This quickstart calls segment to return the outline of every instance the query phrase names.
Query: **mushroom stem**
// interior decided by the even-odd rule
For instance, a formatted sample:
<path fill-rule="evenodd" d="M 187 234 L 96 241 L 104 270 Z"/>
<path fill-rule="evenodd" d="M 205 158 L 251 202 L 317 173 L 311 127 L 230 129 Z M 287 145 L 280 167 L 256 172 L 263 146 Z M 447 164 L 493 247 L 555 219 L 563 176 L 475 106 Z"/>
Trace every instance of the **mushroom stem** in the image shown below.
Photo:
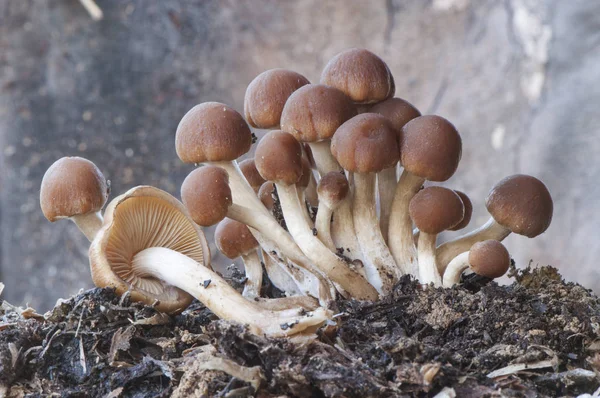
<path fill-rule="evenodd" d="M 313 234 L 312 228 L 306 223 L 302 215 L 298 198 L 296 186 L 276 183 L 277 190 L 280 200 L 282 209 L 289 231 L 300 248 L 310 260 L 334 282 L 338 284 L 354 298 L 364 300 L 375 300 L 378 296 L 377 291 L 359 274 L 351 269 L 347 263 L 333 253 L 316 237 Z"/>
<path fill-rule="evenodd" d="M 307 313 L 300 308 L 278 311 L 271 311 L 262 308 L 258 305 L 247 300 L 234 289 L 222 278 L 217 274 L 188 257 L 176 251 L 160 247 L 153 247 L 137 252 L 132 261 L 132 267 L 139 272 L 156 277 L 191 294 L 200 301 L 216 315 L 220 318 L 235 321 L 249 326 L 251 332 L 260 335 L 264 334 L 272 337 L 289 336 L 303 331 L 307 329 L 311 330 L 323 324 L 329 317 L 328 311 L 322 308 Z"/>
<path fill-rule="evenodd" d="M 418 272 L 417 255 L 412 233 L 413 225 L 412 221 L 409 215 L 409 208 L 410 202 L 414 195 L 419 191 L 425 180 L 410 173 L 404 170 L 396 186 L 389 222 L 388 243 L 391 252 L 396 263 L 400 268 L 404 274 L 409 274 L 417 278 Z"/>
<path fill-rule="evenodd" d="M 511 230 L 499 224 L 491 217 L 482 227 L 442 244 L 437 248 L 436 253 L 438 268 L 440 274 L 444 274 L 447 266 L 450 262 L 454 258 L 460 254 L 468 251 L 475 243 L 487 240 L 494 240 L 503 241 L 511 232 Z"/>
<path fill-rule="evenodd" d="M 266 272 L 272 284 L 278 289 L 291 296 L 304 295 L 309 294 L 309 289 L 305 288 L 292 277 L 287 269 L 288 265 L 283 259 L 279 260 L 264 250 L 262 251 L 263 263 L 264 263 Z M 317 297 L 318 293 L 313 296 Z"/>
<path fill-rule="evenodd" d="M 465 270 L 469 268 L 469 251 L 457 255 L 448 265 L 443 275 L 443 286 L 447 288 L 451 287 L 459 283 L 462 274 Z"/>
<path fill-rule="evenodd" d="M 312 226 L 314 224 L 312 219 L 309 213 L 309 211 L 306 199 L 305 193 L 303 188 L 298 187 L 297 191 L 298 193 L 298 198 L 302 208 L 304 217 L 305 217 L 307 223 Z"/>
<path fill-rule="evenodd" d="M 389 225 L 389 221 L 394 195 L 394 191 L 397 184 L 397 167 L 395 166 L 383 170 L 377 174 L 377 185 L 379 198 L 380 220 L 380 229 L 383 237 L 386 243 L 388 242 Z"/>
<path fill-rule="evenodd" d="M 433 283 L 436 287 L 442 285 L 442 280 L 436 264 L 436 242 L 437 234 L 429 234 L 422 231 L 420 233 L 418 244 L 418 255 L 419 281 L 423 284 Z"/>
<path fill-rule="evenodd" d="M 260 295 L 262 284 L 263 271 L 261 262 L 257 250 L 253 250 L 247 254 L 241 256 L 245 267 L 246 282 L 245 283 L 242 295 L 247 298 L 251 299 L 260 297 Z"/>
<path fill-rule="evenodd" d="M 355 189 L 355 195 L 353 207 L 353 217 L 354 221 L 359 228 L 356 229 L 357 236 L 365 261 L 364 265 L 367 279 L 381 295 L 389 293 L 395 282 L 401 274 L 382 236 L 376 213 L 375 194 L 376 173 L 354 173 Z"/>
<path fill-rule="evenodd" d="M 93 241 L 98 232 L 102 227 L 103 223 L 103 219 L 102 215 L 100 211 L 81 215 L 75 215 L 69 218 L 76 224 L 82 233 L 87 237 L 90 242 Z"/>
<path fill-rule="evenodd" d="M 223 161 L 221 162 L 210 162 L 214 165 L 223 169 L 228 173 L 229 179 L 229 184 L 232 194 L 234 203 L 243 203 L 245 206 L 258 211 L 263 214 L 271 214 L 262 203 L 253 189 L 242 174 L 236 161 Z"/>
<path fill-rule="evenodd" d="M 314 173 L 311 172 L 310 181 L 309 179 L 309 184 L 305 191 L 305 195 L 306 199 L 311 206 L 316 207 L 317 207 L 319 202 L 318 200 L 317 187 L 317 183 L 315 178 Z"/>
<path fill-rule="evenodd" d="M 323 203 L 320 203 L 317 211 L 315 223 L 315 227 L 317 231 L 317 236 L 331 251 L 335 253 L 337 249 L 336 249 L 335 245 L 331 236 L 331 220 L 333 212 L 331 208 Z"/>
<path fill-rule="evenodd" d="M 322 176 L 332 171 L 341 171 L 343 170 L 335 158 L 331 153 L 331 140 L 324 140 L 316 142 L 310 142 L 309 145 L 311 149 L 315 163 L 317 169 L 321 176 Z"/>
<path fill-rule="evenodd" d="M 267 310 L 276 311 L 288 310 L 295 308 L 301 308 L 310 311 L 315 310 L 320 307 L 318 302 L 315 298 L 307 296 L 296 296 L 292 297 L 272 298 L 255 298 L 254 301 L 262 308 Z"/>

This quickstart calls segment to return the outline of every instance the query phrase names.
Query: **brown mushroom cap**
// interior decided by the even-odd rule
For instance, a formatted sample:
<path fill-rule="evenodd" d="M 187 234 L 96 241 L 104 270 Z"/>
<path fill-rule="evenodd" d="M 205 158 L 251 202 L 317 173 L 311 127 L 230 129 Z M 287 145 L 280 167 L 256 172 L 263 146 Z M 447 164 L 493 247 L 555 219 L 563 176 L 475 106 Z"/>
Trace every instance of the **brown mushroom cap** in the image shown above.
<path fill-rule="evenodd" d="M 287 185 L 292 185 L 297 183 L 302 176 L 303 172 L 301 144 L 290 134 L 282 131 L 272 131 L 265 135 L 257 145 L 255 155 L 255 160 L 256 166 L 261 176 L 266 180 Z"/>
<path fill-rule="evenodd" d="M 470 267 L 476 274 L 491 278 L 498 278 L 504 275 L 508 270 L 510 266 L 510 256 L 507 250 L 503 244 L 496 240 L 485 240 L 487 241 L 478 242 L 473 245 L 469 252 L 469 261 Z"/>
<path fill-rule="evenodd" d="M 284 69 L 271 69 L 260 74 L 251 82 L 246 91 L 244 101 L 244 113 L 249 124 L 254 127 L 263 129 L 278 128 L 280 121 L 283 108 L 290 95 L 299 88 L 310 83 L 305 77 L 295 72 Z"/>
<path fill-rule="evenodd" d="M 390 121 L 381 115 L 372 113 L 364 113 L 356 116 L 344 123 L 336 132 L 332 139 L 331 152 L 343 168 L 350 171 L 360 173 L 368 173 L 377 172 L 393 166 L 398 162 L 399 154 L 397 135 L 392 126 Z"/>
<path fill-rule="evenodd" d="M 553 213 L 553 200 L 546 186 L 541 181 L 534 177 L 526 175 L 514 175 L 505 178 L 493 187 L 486 199 L 486 206 L 488 211 L 497 223 L 511 230 L 512 232 L 532 238 L 546 231 L 551 222 Z"/>
<path fill-rule="evenodd" d="M 271 181 L 266 181 L 260 188 L 258 194 L 259 197 L 264 206 L 269 210 L 271 210 L 274 208 L 274 204 L 273 193 L 275 189 L 275 184 Z"/>
<path fill-rule="evenodd" d="M 252 187 L 256 193 L 265 181 L 260 174 L 257 169 L 253 158 L 249 159 L 246 159 L 240 162 L 239 163 L 239 168 L 251 187 Z"/>
<path fill-rule="evenodd" d="M 387 118 L 391 121 L 393 126 L 400 135 L 402 127 L 411 120 L 422 115 L 418 110 L 418 109 L 408 102 L 400 98 L 391 98 L 372 106 L 369 112 L 380 114 Z"/>
<path fill-rule="evenodd" d="M 195 106 L 184 115 L 177 128 L 176 135 L 176 153 L 184 163 L 200 163 L 214 161 L 233 161 L 249 151 L 252 143 L 252 134 L 246 122 L 238 112 L 226 105 L 215 102 L 207 102 Z"/>
<path fill-rule="evenodd" d="M 426 115 L 410 120 L 402 129 L 400 139 L 401 163 L 405 169 L 412 174 L 430 181 L 446 181 L 454 174 L 458 166 L 462 152 L 462 142 L 459 133 L 451 123 L 442 117 L 433 115 Z"/>
<path fill-rule="evenodd" d="M 350 190 L 349 183 L 345 175 L 335 170 L 324 175 L 320 180 L 317 186 L 317 191 L 320 201 L 323 201 L 327 207 L 334 209 L 342 201 L 346 198 Z"/>
<path fill-rule="evenodd" d="M 312 173 L 312 172 L 309 161 L 304 157 L 303 156 L 301 160 L 302 166 L 302 175 L 301 177 L 296 184 L 299 188 L 304 189 L 308 187 Z"/>
<path fill-rule="evenodd" d="M 214 237 L 217 248 L 228 258 L 233 259 L 247 254 L 257 249 L 259 245 L 247 226 L 244 224 L 228 218 L 226 218 L 217 225 Z"/>
<path fill-rule="evenodd" d="M 376 55 L 365 49 L 353 48 L 340 53 L 330 60 L 323 70 L 320 82 L 323 84 L 334 87 L 340 90 L 350 97 L 355 103 L 362 104 L 370 104 L 380 102 L 393 96 L 395 92 L 395 85 L 393 77 L 386 63 Z"/>
<path fill-rule="evenodd" d="M 471 201 L 469 197 L 464 193 L 460 191 L 455 190 L 454 192 L 460 197 L 463 202 L 464 206 L 464 216 L 460 223 L 453 227 L 447 230 L 453 231 L 457 231 L 466 227 L 469 223 L 471 219 L 473 210 L 473 206 Z"/>
<path fill-rule="evenodd" d="M 323 85 L 314 85 L 310 84 L 300 88 L 290 96 L 284 107 L 281 119 L 281 129 L 293 135 L 298 140 L 302 142 L 313 142 L 330 139 L 334 134 L 340 125 L 357 114 L 356 108 L 352 101 L 342 92 L 335 88 Z"/>
<path fill-rule="evenodd" d="M 63 157 L 52 164 L 43 176 L 40 194 L 40 203 L 44 215 L 49 221 L 53 222 L 59 219 L 96 212 L 101 210 L 108 198 L 108 187 L 107 182 L 100 170 L 89 160 L 79 157 Z"/>
<path fill-rule="evenodd" d="M 435 235 L 456 225 L 464 218 L 464 205 L 461 199 L 453 190 L 437 186 L 433 186 L 422 189 L 412 199 L 409 206 L 409 214 L 418 229 L 422 232 Z"/>
<path fill-rule="evenodd" d="M 207 227 L 215 224 L 222 220 L 227 214 L 227 212 L 232 203 L 232 194 L 229 185 L 229 177 L 226 171 L 221 168 L 214 166 L 203 166 L 192 171 L 185 179 L 181 187 L 181 195 L 183 203 L 189 212 L 192 219 L 199 225 Z"/>

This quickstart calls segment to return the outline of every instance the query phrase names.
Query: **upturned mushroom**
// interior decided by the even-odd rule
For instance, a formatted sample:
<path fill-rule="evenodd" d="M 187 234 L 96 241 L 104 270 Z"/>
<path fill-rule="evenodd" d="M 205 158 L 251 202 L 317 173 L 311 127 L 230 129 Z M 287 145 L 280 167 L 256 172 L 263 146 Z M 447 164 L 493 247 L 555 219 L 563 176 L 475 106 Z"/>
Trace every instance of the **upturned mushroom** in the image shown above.
<path fill-rule="evenodd" d="M 95 164 L 88 160 L 80 157 L 63 157 L 52 164 L 42 178 L 40 193 L 40 203 L 44 216 L 51 222 L 66 218 L 71 219 L 91 242 L 102 226 L 103 221 L 101 210 L 106 203 L 109 192 L 107 181 Z"/>
<path fill-rule="evenodd" d="M 443 287 L 451 287 L 459 283 L 462 273 L 469 268 L 477 274 L 492 279 L 499 278 L 507 272 L 510 266 L 510 256 L 507 250 L 503 244 L 496 240 L 488 240 L 475 243 L 468 252 L 462 253 L 453 259 L 448 265 L 443 275 Z"/>
<path fill-rule="evenodd" d="M 317 235 L 322 242 L 333 252 L 338 251 L 331 236 L 331 225 L 333 212 L 337 209 L 342 202 L 348 198 L 350 188 L 347 178 L 340 172 L 333 171 L 324 175 L 320 180 L 317 187 L 317 191 L 319 199 L 319 204 L 315 223 L 315 227 L 317 231 Z"/>

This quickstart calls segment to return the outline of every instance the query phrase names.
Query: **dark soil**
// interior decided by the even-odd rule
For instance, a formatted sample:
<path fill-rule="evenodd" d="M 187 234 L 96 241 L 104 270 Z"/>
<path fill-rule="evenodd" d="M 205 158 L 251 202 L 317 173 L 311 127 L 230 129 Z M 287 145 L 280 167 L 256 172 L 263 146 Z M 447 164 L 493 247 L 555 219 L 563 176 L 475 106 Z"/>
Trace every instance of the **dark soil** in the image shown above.
<path fill-rule="evenodd" d="M 243 326 L 219 320 L 200 304 L 195 303 L 181 315 L 170 317 L 115 295 L 109 289 L 94 289 L 62 302 L 44 316 L 3 303 L 0 315 L 0 397 L 4 391 L 8 396 L 117 397 L 364 397 L 434 396 L 447 397 L 501 397 L 575 396 L 586 393 L 593 394 L 600 386 L 600 300 L 581 286 L 563 282 L 554 268 L 514 271 L 515 282 L 509 286 L 501 286 L 483 279 L 469 278 L 462 286 L 452 289 L 424 289 L 410 279 L 402 280 L 391 296 L 378 303 L 338 302 L 336 324 L 319 329 L 318 336 L 292 339 L 269 339 L 249 334 Z M 240 274 L 231 278 L 239 283 Z"/>

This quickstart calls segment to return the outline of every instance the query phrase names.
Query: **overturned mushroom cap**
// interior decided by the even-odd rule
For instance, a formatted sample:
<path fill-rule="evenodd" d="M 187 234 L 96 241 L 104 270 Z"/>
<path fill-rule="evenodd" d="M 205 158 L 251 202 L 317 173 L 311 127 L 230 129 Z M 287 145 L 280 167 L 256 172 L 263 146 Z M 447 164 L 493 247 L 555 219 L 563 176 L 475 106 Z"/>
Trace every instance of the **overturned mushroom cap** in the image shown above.
<path fill-rule="evenodd" d="M 408 102 L 400 98 L 390 98 L 373 106 L 369 112 L 381 114 L 390 120 L 393 126 L 399 134 L 403 126 L 411 120 L 422 115 L 418 110 L 418 109 Z"/>
<path fill-rule="evenodd" d="M 195 106 L 184 115 L 177 128 L 176 135 L 176 153 L 184 163 L 199 163 L 215 161 L 232 161 L 249 151 L 252 143 L 252 134 L 246 122 L 238 112 L 226 105 L 215 102 L 207 102 Z"/>
<path fill-rule="evenodd" d="M 323 85 L 314 85 L 310 84 L 299 89 L 291 95 L 284 107 L 281 119 L 281 129 L 291 134 L 301 142 L 314 142 L 329 139 L 333 136 L 339 126 L 357 114 L 356 107 L 344 93 L 335 88 Z"/>
<path fill-rule="evenodd" d="M 510 256 L 507 250 L 503 244 L 496 240 L 486 240 L 486 241 L 474 243 L 469 252 L 469 261 L 470 267 L 476 274 L 491 278 L 499 278 L 507 272 L 510 266 Z"/>
<path fill-rule="evenodd" d="M 181 193 L 182 201 L 189 212 L 193 221 L 202 226 L 210 226 L 215 224 L 222 220 L 227 214 L 227 212 L 232 203 L 232 194 L 229 185 L 229 177 L 226 171 L 221 168 L 214 166 L 204 166 L 196 169 L 187 176 L 181 186 Z"/>
<path fill-rule="evenodd" d="M 386 63 L 376 55 L 365 49 L 354 48 L 345 51 L 332 58 L 325 67 L 322 73 L 320 83 L 334 87 L 340 90 L 350 97 L 355 103 L 362 104 L 370 104 L 380 102 L 393 96 L 395 92 L 395 85 L 393 77 Z"/>
<path fill-rule="evenodd" d="M 445 181 L 451 177 L 457 169 L 462 153 L 462 142 L 459 133 L 451 123 L 442 117 L 433 115 L 427 115 L 415 118 L 408 122 L 402 129 L 400 140 L 401 163 L 405 170 L 416 176 L 432 181 Z"/>
<path fill-rule="evenodd" d="M 301 144 L 290 134 L 282 131 L 272 131 L 265 135 L 258 144 L 256 148 L 255 157 L 256 166 L 261 176 L 266 180 L 289 185 L 295 184 L 301 179 L 303 172 Z"/>
<path fill-rule="evenodd" d="M 266 181 L 260 188 L 258 194 L 259 198 L 263 204 L 268 210 L 272 210 L 274 207 L 274 202 L 273 193 L 275 189 L 275 184 L 271 181 Z"/>
<path fill-rule="evenodd" d="M 486 206 L 488 211 L 497 223 L 511 230 L 512 232 L 532 238 L 546 231 L 551 222 L 553 213 L 553 200 L 546 186 L 541 181 L 534 177 L 526 175 L 514 175 L 505 178 L 493 187 L 486 199 Z"/>
<path fill-rule="evenodd" d="M 417 228 L 422 232 L 434 235 L 453 227 L 463 219 L 464 215 L 464 204 L 458 195 L 452 190 L 443 187 L 435 186 L 425 188 L 417 193 L 412 199 L 409 206 L 409 213 Z"/>
<path fill-rule="evenodd" d="M 325 174 L 318 183 L 317 189 L 319 200 L 324 202 L 327 207 L 334 209 L 340 202 L 346 198 L 350 190 L 349 183 L 345 175 L 336 171 Z"/>
<path fill-rule="evenodd" d="M 372 113 L 365 113 L 354 117 L 343 124 L 336 132 L 332 139 L 331 152 L 343 168 L 350 171 L 360 173 L 368 173 L 377 172 L 393 166 L 398 162 L 399 154 L 397 136 L 389 120 L 381 115 Z"/>
<path fill-rule="evenodd" d="M 469 197 L 464 193 L 460 191 L 455 190 L 454 192 L 460 197 L 464 205 L 464 216 L 460 223 L 453 227 L 448 229 L 451 231 L 457 231 L 466 227 L 470 222 L 472 215 L 473 210 L 473 206 L 471 201 Z"/>
<path fill-rule="evenodd" d="M 246 225 L 237 221 L 227 218 L 226 218 L 217 225 L 215 232 L 215 243 L 218 249 L 228 258 L 233 259 L 249 253 L 257 249 L 259 244 L 254 237 Z"/>
<path fill-rule="evenodd" d="M 44 215 L 49 221 L 53 222 L 59 219 L 96 212 L 102 209 L 108 199 L 108 187 L 107 182 L 100 170 L 89 160 L 79 157 L 63 157 L 51 165 L 44 175 L 41 183 L 40 200 L 41 207 Z"/>
<path fill-rule="evenodd" d="M 154 187 L 140 186 L 132 189 L 111 201 L 105 212 L 104 225 L 90 246 L 90 260 L 92 279 L 97 287 L 113 287 L 120 296 L 129 290 L 132 300 L 156 306 L 157 310 L 169 313 L 178 313 L 185 309 L 192 300 L 192 296 L 185 292 L 160 280 L 139 272 L 132 265 L 132 260 L 137 253 L 150 247 L 164 247 L 181 253 L 203 265 L 209 267 L 210 254 L 206 240 L 202 231 L 193 221 L 182 204 L 169 194 Z"/>
<path fill-rule="evenodd" d="M 278 128 L 283 108 L 290 95 L 299 88 L 310 83 L 305 77 L 295 72 L 284 69 L 271 69 L 260 74 L 251 82 L 246 91 L 244 101 L 244 110 L 247 121 L 251 126 L 265 129 Z"/>
<path fill-rule="evenodd" d="M 260 175 L 256 167 L 255 162 L 253 158 L 249 159 L 246 159 L 240 162 L 239 161 L 239 166 L 240 170 L 248 182 L 251 187 L 257 192 L 265 181 Z"/>

